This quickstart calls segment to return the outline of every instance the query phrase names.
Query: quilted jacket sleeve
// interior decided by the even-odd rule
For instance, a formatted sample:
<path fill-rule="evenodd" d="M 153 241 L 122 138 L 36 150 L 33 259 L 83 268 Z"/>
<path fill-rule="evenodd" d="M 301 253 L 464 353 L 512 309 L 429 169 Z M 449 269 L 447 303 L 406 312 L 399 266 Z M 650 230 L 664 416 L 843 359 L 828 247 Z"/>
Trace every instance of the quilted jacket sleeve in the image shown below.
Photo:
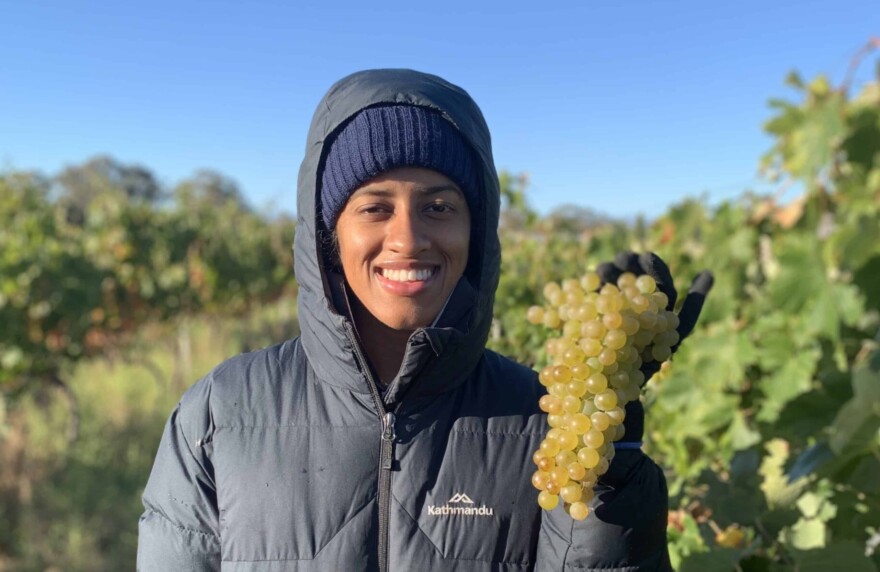
<path fill-rule="evenodd" d="M 213 473 L 211 437 L 213 430 L 209 406 L 210 382 L 206 379 L 193 386 L 185 395 L 167 422 L 143 497 L 145 511 L 140 519 L 137 560 L 137 570 L 143 572 L 180 570 L 195 571 L 215 571 L 220 569 L 220 548 L 216 491 Z"/>
<path fill-rule="evenodd" d="M 666 538 L 668 495 L 665 478 L 660 468 L 640 450 L 624 450 L 617 453 L 607 473 L 600 479 L 588 518 L 576 523 L 565 513 L 561 505 L 551 512 L 544 511 L 538 543 L 536 571 L 606 572 L 671 571 Z"/>

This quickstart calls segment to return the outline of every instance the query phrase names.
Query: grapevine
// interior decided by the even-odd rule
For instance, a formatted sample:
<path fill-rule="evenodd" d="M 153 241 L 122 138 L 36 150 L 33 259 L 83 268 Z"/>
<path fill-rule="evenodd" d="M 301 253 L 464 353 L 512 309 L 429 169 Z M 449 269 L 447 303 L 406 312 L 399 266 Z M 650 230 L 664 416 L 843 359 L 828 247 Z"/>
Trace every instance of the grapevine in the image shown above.
<path fill-rule="evenodd" d="M 678 341 L 678 315 L 667 309 L 668 297 L 657 289 L 655 280 L 649 275 L 622 274 L 616 284 L 603 284 L 596 273 L 590 271 L 581 278 L 548 283 L 544 288 L 545 306 L 531 306 L 526 313 L 528 321 L 555 331 L 558 335 L 547 340 L 545 348 L 551 362 L 539 371 L 539 381 L 549 392 L 539 399 L 539 408 L 547 413 L 548 431 L 532 459 L 538 467 L 532 477 L 532 484 L 539 490 L 538 503 L 545 511 L 554 509 L 561 499 L 568 514 L 575 520 L 583 520 L 588 516 L 595 483 L 607 470 L 615 452 L 614 443 L 624 436 L 625 404 L 639 398 L 645 377 L 641 369 L 643 363 L 654 361 L 661 363 L 668 359 Z"/>

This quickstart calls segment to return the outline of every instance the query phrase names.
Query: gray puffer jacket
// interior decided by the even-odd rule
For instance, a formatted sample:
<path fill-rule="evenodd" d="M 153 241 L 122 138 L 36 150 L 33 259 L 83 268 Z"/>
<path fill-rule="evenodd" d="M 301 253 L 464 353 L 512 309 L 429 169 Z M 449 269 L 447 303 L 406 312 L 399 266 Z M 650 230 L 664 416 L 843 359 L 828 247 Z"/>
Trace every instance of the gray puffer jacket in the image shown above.
<path fill-rule="evenodd" d="M 332 88 L 315 113 L 299 178 L 295 257 L 301 337 L 269 348 L 230 359 L 192 387 L 169 418 L 144 496 L 145 511 L 140 521 L 138 569 L 142 571 L 212 570 L 241 571 L 478 570 L 482 571 L 666 569 L 665 524 L 666 485 L 657 467 L 639 451 L 620 451 L 594 502 L 595 511 L 585 522 L 575 523 L 559 508 L 550 513 L 540 511 L 530 481 L 532 456 L 547 426 L 536 404 L 543 391 L 532 371 L 485 349 L 499 273 L 500 252 L 497 234 L 499 194 L 488 129 L 477 106 L 464 91 L 434 76 L 405 70 L 378 70 L 350 75 Z M 398 375 L 381 394 L 360 349 L 351 321 L 333 303 L 330 271 L 324 267 L 316 223 L 316 185 L 327 137 L 365 106 L 401 102 L 437 109 L 469 140 L 481 162 L 484 185 L 468 269 L 435 325 L 412 334 Z"/>

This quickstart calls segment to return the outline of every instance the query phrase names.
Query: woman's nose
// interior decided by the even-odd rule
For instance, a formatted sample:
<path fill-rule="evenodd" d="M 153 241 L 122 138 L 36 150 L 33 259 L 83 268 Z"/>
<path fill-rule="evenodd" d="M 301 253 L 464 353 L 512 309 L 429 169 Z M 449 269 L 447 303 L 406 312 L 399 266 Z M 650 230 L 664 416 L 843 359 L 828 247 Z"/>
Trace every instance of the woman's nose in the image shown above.
<path fill-rule="evenodd" d="M 430 241 L 425 230 L 424 225 L 417 215 L 409 212 L 400 212 L 394 214 L 389 221 L 386 239 L 388 247 L 393 251 L 409 255 L 415 254 L 428 248 Z"/>

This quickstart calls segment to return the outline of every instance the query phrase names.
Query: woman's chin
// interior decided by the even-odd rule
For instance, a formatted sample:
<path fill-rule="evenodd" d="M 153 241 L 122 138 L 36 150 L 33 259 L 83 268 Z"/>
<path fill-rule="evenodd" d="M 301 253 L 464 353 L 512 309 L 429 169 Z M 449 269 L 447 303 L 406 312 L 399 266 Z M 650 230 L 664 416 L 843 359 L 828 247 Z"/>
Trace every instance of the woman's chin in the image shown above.
<path fill-rule="evenodd" d="M 436 312 L 427 312 L 424 311 L 401 314 L 381 314 L 377 316 L 380 322 L 387 327 L 394 330 L 410 332 L 416 329 L 430 326 L 436 316 Z"/>

